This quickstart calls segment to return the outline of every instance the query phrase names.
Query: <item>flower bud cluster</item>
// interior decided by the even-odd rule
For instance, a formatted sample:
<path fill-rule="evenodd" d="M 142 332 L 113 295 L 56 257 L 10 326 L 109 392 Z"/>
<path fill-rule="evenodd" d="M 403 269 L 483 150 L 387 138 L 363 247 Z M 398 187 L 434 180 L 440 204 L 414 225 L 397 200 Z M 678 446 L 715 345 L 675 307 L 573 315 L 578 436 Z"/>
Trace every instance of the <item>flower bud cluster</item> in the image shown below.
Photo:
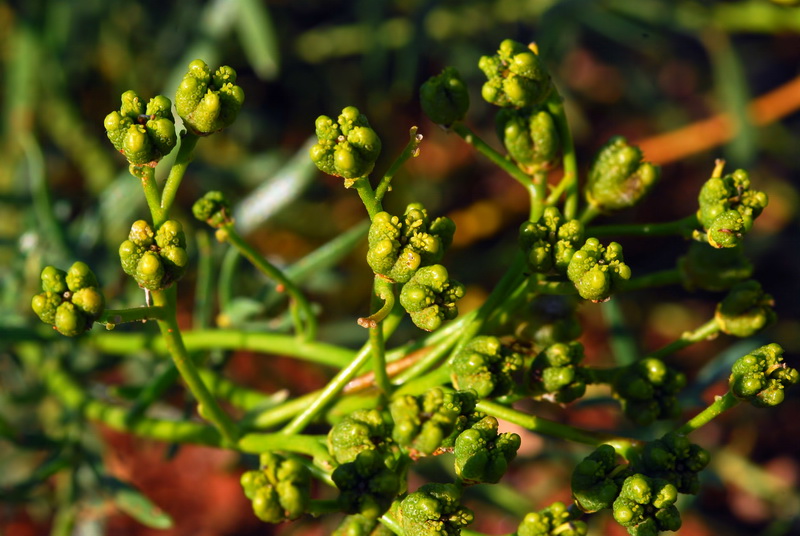
<path fill-rule="evenodd" d="M 599 151 L 590 168 L 585 193 L 588 202 L 602 212 L 609 212 L 633 206 L 649 191 L 659 178 L 661 168 L 643 160 L 641 151 L 638 147 L 629 145 L 624 137 L 617 136 L 611 138 Z"/>
<path fill-rule="evenodd" d="M 455 463 L 455 471 L 459 478 L 468 483 L 497 483 L 505 473 L 510 462 L 514 459 L 521 444 L 521 437 L 515 433 L 498 433 L 498 422 L 496 418 L 491 416 L 485 416 L 457 436 L 454 447 Z"/>
<path fill-rule="evenodd" d="M 406 536 L 432 536 L 457 535 L 461 533 L 461 529 L 473 522 L 474 516 L 470 510 L 460 504 L 461 494 L 460 488 L 453 484 L 428 483 L 422 486 L 416 491 L 407 495 L 402 501 L 399 508 L 399 514 L 401 525 Z"/>
<path fill-rule="evenodd" d="M 743 236 L 751 229 L 754 221 L 768 204 L 768 198 L 764 192 L 752 189 L 748 173 L 741 169 L 722 177 L 713 177 L 704 184 L 699 194 L 697 218 L 705 231 L 705 237 L 710 245 L 716 248 L 729 248 L 741 244 Z"/>
<path fill-rule="evenodd" d="M 583 374 L 580 364 L 584 356 L 583 345 L 575 340 L 567 343 L 556 343 L 546 347 L 532 361 L 527 377 L 532 396 L 558 403 L 569 403 L 584 395 L 586 388 L 586 379 Z"/>
<path fill-rule="evenodd" d="M 246 472 L 242 475 L 240 481 L 246 497 L 251 500 L 253 510 L 257 517 L 263 521 L 270 523 L 279 523 L 283 521 L 296 519 L 307 511 L 310 499 L 311 474 L 307 467 L 297 460 L 273 453 L 263 453 L 260 458 L 261 469 Z"/>
<path fill-rule="evenodd" d="M 733 286 L 727 295 L 717 306 L 714 318 L 721 331 L 727 334 L 739 337 L 750 337 L 776 321 L 776 315 L 773 308 L 774 301 L 771 295 L 765 293 L 757 280 L 750 280 L 740 282 Z"/>
<path fill-rule="evenodd" d="M 187 267 L 188 259 L 185 236 L 180 222 L 173 220 L 166 220 L 156 233 L 145 220 L 138 220 L 132 225 L 129 238 L 120 245 L 119 252 L 122 267 L 125 273 L 133 277 L 142 288 L 149 290 L 163 290 L 182 277 Z"/>
<path fill-rule="evenodd" d="M 104 298 L 94 274 L 85 263 L 77 261 L 65 272 L 52 266 L 45 267 L 41 273 L 42 288 L 43 292 L 34 296 L 31 303 L 32 309 L 43 322 L 52 325 L 60 333 L 67 336 L 77 336 L 91 328 L 92 324 L 104 311 Z"/>
<path fill-rule="evenodd" d="M 661 360 L 654 358 L 646 358 L 619 369 L 614 376 L 612 387 L 614 394 L 620 401 L 625 415 L 638 425 L 644 426 L 656 420 L 673 418 L 679 415 L 680 407 L 676 396 L 686 384 L 686 379 L 685 375 L 669 367 Z"/>
<path fill-rule="evenodd" d="M 420 88 L 420 101 L 423 112 L 433 122 L 442 125 L 449 125 L 464 118 L 469 106 L 469 94 L 466 86 L 455 67 L 446 67 L 442 73 L 427 80 Z"/>
<path fill-rule="evenodd" d="M 522 170 L 530 173 L 551 168 L 554 164 L 560 150 L 560 140 L 555 122 L 551 114 L 546 110 L 537 108 L 529 109 L 502 108 L 495 117 L 496 130 L 499 138 L 510 155 Z"/>
<path fill-rule="evenodd" d="M 178 142 L 171 108 L 173 104 L 167 97 L 160 95 L 150 99 L 146 106 L 135 91 L 129 90 L 122 94 L 122 104 L 120 110 L 109 113 L 104 121 L 107 136 L 117 150 L 124 155 L 131 164 L 136 166 L 147 165 L 153 166 L 164 156 L 170 153 Z"/>
<path fill-rule="evenodd" d="M 468 343 L 452 358 L 451 367 L 451 376 L 454 386 L 458 389 L 475 391 L 480 398 L 492 398 L 509 394 L 515 385 L 513 375 L 523 367 L 523 357 L 502 344 L 498 338 L 491 336 L 479 336 L 474 338 Z"/>
<path fill-rule="evenodd" d="M 237 72 L 229 66 L 223 66 L 212 73 L 211 69 L 203 60 L 191 61 L 176 93 L 175 104 L 177 112 L 187 126 L 197 135 L 206 136 L 230 126 L 236 118 L 244 102 L 244 90 L 236 84 Z"/>
<path fill-rule="evenodd" d="M 436 265 L 420 268 L 402 288 L 399 299 L 402 306 L 409 314 L 414 324 L 421 329 L 431 331 L 438 329 L 444 321 L 453 319 L 459 313 L 455 302 L 464 296 L 465 289 L 462 284 L 449 278 L 449 274 L 444 266 L 437 264 Z"/>
<path fill-rule="evenodd" d="M 772 343 L 761 347 L 740 358 L 734 363 L 729 381 L 731 393 L 738 398 L 746 400 L 756 407 L 769 407 L 778 405 L 785 399 L 785 387 L 796 384 L 800 379 L 797 369 L 788 366 L 783 360 L 783 348 L 777 344 Z"/>
<path fill-rule="evenodd" d="M 497 106 L 522 108 L 540 105 L 550 95 L 552 88 L 550 77 L 534 46 L 526 46 L 521 43 L 508 39 L 501 42 L 497 54 L 492 56 L 484 56 L 480 58 L 478 66 L 488 79 L 482 89 L 482 96 L 488 102 Z"/>
<path fill-rule="evenodd" d="M 227 199 L 222 192 L 216 191 L 209 191 L 203 197 L 196 201 L 192 207 L 192 211 L 195 218 L 215 228 L 219 228 L 234 221 L 231 216 L 230 205 Z"/>
<path fill-rule="evenodd" d="M 518 527 L 515 536 L 585 536 L 588 532 L 588 527 L 586 523 L 580 520 L 575 520 L 572 514 L 563 502 L 555 502 L 548 507 L 536 512 L 531 512 L 526 515 Z"/>
<path fill-rule="evenodd" d="M 567 270 L 567 276 L 573 282 L 581 297 L 594 302 L 602 302 L 608 300 L 621 281 L 628 280 L 631 276 L 631 269 L 624 261 L 622 247 L 618 242 L 612 242 L 607 246 L 603 246 L 597 238 L 592 237 L 587 239 L 583 246 L 571 256 Z"/>
<path fill-rule="evenodd" d="M 557 207 L 546 207 L 540 220 L 536 222 L 528 221 L 522 224 L 519 231 L 519 240 L 520 246 L 527 255 L 528 266 L 536 273 L 546 273 L 554 271 L 560 274 L 566 274 L 571 260 L 583 241 L 584 231 L 583 225 L 576 219 L 566 220 Z"/>
<path fill-rule="evenodd" d="M 315 124 L 318 143 L 311 147 L 310 154 L 312 160 L 320 170 L 328 174 L 351 180 L 368 175 L 372 170 L 381 150 L 381 141 L 376 132 L 371 128 L 367 119 L 356 107 L 351 106 L 343 109 L 341 113 L 336 120 L 324 115 L 318 117 Z"/>

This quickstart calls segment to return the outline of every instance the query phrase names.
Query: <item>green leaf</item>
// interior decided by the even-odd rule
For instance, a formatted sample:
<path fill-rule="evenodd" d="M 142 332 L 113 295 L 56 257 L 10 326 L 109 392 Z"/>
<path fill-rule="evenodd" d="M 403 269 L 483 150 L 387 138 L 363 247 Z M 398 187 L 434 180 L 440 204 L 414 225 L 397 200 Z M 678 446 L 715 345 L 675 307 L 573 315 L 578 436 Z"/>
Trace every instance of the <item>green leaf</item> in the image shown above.
<path fill-rule="evenodd" d="M 157 506 L 132 485 L 107 475 L 102 480 L 104 487 L 111 493 L 114 503 L 124 512 L 136 520 L 149 527 L 159 529 L 169 529 L 174 525 L 171 517 Z"/>

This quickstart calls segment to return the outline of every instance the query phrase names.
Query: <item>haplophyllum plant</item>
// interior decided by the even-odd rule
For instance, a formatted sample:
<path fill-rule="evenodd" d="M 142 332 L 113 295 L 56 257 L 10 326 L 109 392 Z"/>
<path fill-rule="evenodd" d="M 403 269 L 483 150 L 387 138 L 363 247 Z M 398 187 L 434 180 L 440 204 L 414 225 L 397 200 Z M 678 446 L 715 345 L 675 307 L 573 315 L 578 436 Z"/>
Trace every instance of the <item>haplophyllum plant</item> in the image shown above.
<path fill-rule="evenodd" d="M 382 148 L 380 138 L 357 107 L 346 107 L 338 117 L 319 116 L 315 124 L 318 142 L 309 153 L 316 166 L 358 192 L 370 219 L 367 262 L 375 274 L 371 310 L 356 321 L 368 331 L 365 344 L 357 352 L 316 340 L 318 318 L 294 279 L 264 259 L 237 231 L 228 200 L 218 191 L 209 192 L 192 207 L 195 217 L 216 229 L 217 239 L 233 246 L 287 293 L 294 334 L 239 332 L 218 329 L 182 332 L 176 322 L 175 287 L 187 268 L 187 243 L 181 223 L 169 218 L 176 192 L 199 139 L 232 124 L 245 98 L 230 67 L 213 72 L 201 60 L 193 61 L 176 94 L 175 106 L 185 125 L 176 160 L 162 188 L 155 181 L 154 168 L 177 144 L 169 100 L 159 95 L 145 105 L 134 92 L 124 93 L 122 107 L 105 119 L 110 141 L 129 161 L 132 175 L 141 180 L 152 221 L 137 220 L 120 248 L 121 267 L 149 294 L 152 304 L 138 309 L 108 310 L 91 269 L 78 262 L 66 273 L 48 266 L 42 273 L 43 291 L 32 304 L 40 318 L 65 335 L 80 335 L 96 321 L 109 327 L 122 322 L 156 320 L 175 368 L 154 380 L 130 409 L 95 398 L 80 388 L 58 360 L 42 360 L 45 383 L 62 402 L 88 417 L 138 435 L 178 443 L 197 443 L 261 455 L 260 468 L 244 473 L 241 483 L 257 517 L 271 523 L 334 512 L 346 513 L 337 534 L 391 532 L 413 536 L 465 533 L 475 515 L 460 502 L 465 487 L 498 483 L 516 456 L 521 436 L 500 430 L 503 420 L 539 433 L 596 447 L 575 469 L 571 479 L 573 504 L 555 503 L 524 517 L 516 533 L 523 536 L 587 534 L 587 515 L 606 509 L 634 536 L 679 529 L 678 495 L 696 493 L 710 455 L 686 436 L 743 400 L 763 408 L 781 403 L 786 387 L 799 381 L 797 371 L 784 364 L 780 345 L 766 345 L 739 359 L 732 369 L 729 392 L 687 422 L 674 425 L 671 432 L 647 440 L 566 425 L 518 409 L 513 403 L 528 398 L 566 405 L 584 397 L 588 384 L 606 384 L 628 418 L 640 427 L 682 417 L 678 396 L 687 383 L 685 375 L 667 362 L 672 352 L 721 333 L 748 338 L 773 321 L 772 300 L 755 280 L 739 245 L 768 201 L 741 169 L 727 175 L 719 161 L 699 195 L 697 213 L 672 223 L 591 226 L 595 217 L 634 206 L 657 182 L 661 171 L 621 136 L 607 141 L 590 165 L 581 202 L 577 160 L 562 101 L 535 47 L 505 40 L 496 54 L 482 57 L 478 67 L 487 75 L 482 97 L 499 108 L 496 128 L 508 155 L 495 151 L 462 121 L 470 105 L 467 89 L 456 70 L 450 67 L 421 86 L 421 104 L 428 117 L 464 139 L 523 186 L 530 197 L 529 219 L 520 225 L 518 255 L 481 306 L 459 317 L 457 303 L 466 290 L 441 263 L 456 231 L 450 218 L 430 216 L 422 203 L 411 203 L 401 215 L 384 211 L 383 200 L 399 167 L 419 152 L 423 137 L 412 127 L 408 143 L 374 187 L 369 177 Z M 582 303 L 604 302 L 617 293 L 663 284 L 682 284 L 689 289 L 728 290 L 712 319 L 664 347 L 625 365 L 603 368 L 584 366 L 577 307 Z M 232 383 L 191 359 L 188 348 L 253 349 L 335 365 L 340 369 L 323 389 L 281 403 Z M 634 277 L 619 242 L 602 243 L 602 236 L 680 235 L 693 239 L 687 254 L 663 272 Z M 193 419 L 169 421 L 146 416 L 145 410 L 170 384 L 178 373 L 198 403 L 197 413 L 208 425 Z M 453 478 L 409 490 L 409 472 L 417 459 L 429 456 L 453 456 Z M 385 343 L 407 312 L 415 326 L 429 333 L 414 341 L 389 349 Z M 127 351 L 141 340 L 134 335 L 111 332 L 95 338 L 104 351 Z M 337 499 L 311 498 L 315 479 L 338 489 Z M 219 405 L 222 398 L 245 412 L 236 420 Z M 329 425 L 327 436 L 305 433 L 313 422 Z M 333 404 L 348 409 L 344 417 L 325 416 Z M 560 165 L 564 175 L 549 187 L 548 173 Z"/>

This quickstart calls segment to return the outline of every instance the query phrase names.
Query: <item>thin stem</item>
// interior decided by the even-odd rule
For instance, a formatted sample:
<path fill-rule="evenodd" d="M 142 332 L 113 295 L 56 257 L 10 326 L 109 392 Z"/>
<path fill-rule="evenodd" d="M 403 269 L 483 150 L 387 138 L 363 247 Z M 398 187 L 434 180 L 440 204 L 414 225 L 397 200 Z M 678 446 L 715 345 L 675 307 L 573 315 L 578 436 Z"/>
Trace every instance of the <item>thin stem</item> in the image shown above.
<path fill-rule="evenodd" d="M 159 205 L 161 212 L 160 217 L 157 222 L 154 216 L 154 224 L 157 228 L 166 220 L 173 204 L 179 187 L 187 168 L 193 157 L 193 151 L 199 139 L 198 136 L 186 130 L 182 135 L 179 149 L 175 160 L 171 168 L 162 192 Z"/>
<path fill-rule="evenodd" d="M 686 238 L 691 238 L 693 230 L 698 226 L 697 218 L 694 214 L 681 219 L 670 222 L 661 223 L 639 224 L 616 224 L 590 227 L 586 229 L 586 235 L 595 237 L 618 236 L 680 236 Z"/>
<path fill-rule="evenodd" d="M 152 306 L 148 307 L 142 307 L 122 309 L 106 309 L 95 322 L 106 324 L 107 329 L 112 329 L 118 324 L 132 322 L 144 322 L 148 320 L 160 320 L 165 317 L 166 311 L 163 307 Z"/>
<path fill-rule="evenodd" d="M 528 187 L 531 201 L 530 212 L 530 221 L 536 222 L 541 218 L 546 205 L 547 187 L 547 173 L 540 170 L 533 173 L 531 183 Z"/>
<path fill-rule="evenodd" d="M 562 163 L 564 174 L 557 189 L 566 191 L 566 197 L 563 214 L 567 220 L 576 218 L 578 208 L 578 178 L 577 157 L 575 152 L 574 143 L 564 108 L 563 99 L 558 93 L 554 91 L 554 96 L 549 99 L 547 103 L 548 109 L 555 121 L 561 143 L 562 157 Z"/>
<path fill-rule="evenodd" d="M 617 438 L 608 434 L 584 430 L 522 412 L 495 402 L 481 399 L 476 405 L 476 410 L 523 427 L 534 432 L 554 437 L 591 445 L 597 445 L 608 442 Z"/>
<path fill-rule="evenodd" d="M 360 326 L 371 329 L 377 326 L 383 319 L 387 317 L 394 307 L 395 303 L 394 286 L 393 282 L 377 274 L 374 279 L 373 289 L 372 310 L 378 309 L 367 317 L 359 318 L 357 322 Z"/>
<path fill-rule="evenodd" d="M 648 354 L 649 357 L 662 359 L 673 354 L 678 351 L 695 343 L 715 337 L 719 333 L 720 328 L 716 320 L 712 318 L 703 325 L 692 331 L 685 332 L 676 340 L 659 349 Z"/>
<path fill-rule="evenodd" d="M 244 240 L 233 225 L 229 223 L 221 227 L 224 232 L 225 239 L 243 255 L 261 272 L 272 279 L 290 295 L 302 312 L 305 320 L 305 326 L 296 318 L 295 327 L 296 333 L 306 339 L 313 339 L 316 334 L 316 319 L 310 304 L 300 289 L 284 273 L 269 262 Z"/>
<path fill-rule="evenodd" d="M 377 310 L 369 319 L 366 324 L 369 328 L 369 342 L 373 358 L 373 367 L 376 384 L 385 398 L 391 395 L 392 387 L 386 368 L 385 346 L 383 336 L 383 329 L 380 324 L 389 314 L 395 306 L 394 289 L 394 284 L 380 276 L 376 275 L 374 281 L 374 290 L 372 298 L 372 308 Z M 359 324 L 364 325 L 363 319 L 359 319 Z"/>
<path fill-rule="evenodd" d="M 675 430 L 676 434 L 687 435 L 707 424 L 712 420 L 724 412 L 738 405 L 741 401 L 738 399 L 729 391 L 725 395 L 716 397 L 715 401 L 701 412 L 687 422 L 687 423 Z"/>
<path fill-rule="evenodd" d="M 238 434 L 234 424 L 218 405 L 202 381 L 193 362 L 184 345 L 175 316 L 175 286 L 169 289 L 152 293 L 154 304 L 168 309 L 170 313 L 162 320 L 158 321 L 159 325 L 167 350 L 171 356 L 179 373 L 199 404 L 198 411 L 218 429 L 227 442 L 234 444 Z"/>
<path fill-rule="evenodd" d="M 349 179 L 344 182 L 347 188 L 355 187 L 358 194 L 368 213 L 370 220 L 372 220 L 376 214 L 382 211 L 382 204 L 376 197 L 375 192 L 370 183 L 368 175 L 354 179 Z"/>
<path fill-rule="evenodd" d="M 381 202 L 386 192 L 390 189 L 391 181 L 394 176 L 400 168 L 408 159 L 418 156 L 419 152 L 419 147 L 423 138 L 422 134 L 418 134 L 418 126 L 412 126 L 409 131 L 409 141 L 401 153 L 390 166 L 378 185 L 375 189 L 374 193 L 374 197 L 377 202 Z"/>
<path fill-rule="evenodd" d="M 527 190 L 531 182 L 531 178 L 521 170 L 513 163 L 490 146 L 468 127 L 461 122 L 457 122 L 452 125 L 452 130 L 472 146 L 496 165 L 506 172 Z"/>
<path fill-rule="evenodd" d="M 245 452 L 254 453 L 260 453 L 279 450 L 307 454 L 328 464 L 332 464 L 332 459 L 324 443 L 324 436 L 298 435 L 251 433 L 243 436 L 237 443 L 237 448 Z"/>
<path fill-rule="evenodd" d="M 129 165 L 129 171 L 135 177 L 140 179 L 147 204 L 149 208 L 154 225 L 158 227 L 165 221 L 160 203 L 161 197 L 161 193 L 155 179 L 155 168 L 147 165 L 141 166 Z"/>

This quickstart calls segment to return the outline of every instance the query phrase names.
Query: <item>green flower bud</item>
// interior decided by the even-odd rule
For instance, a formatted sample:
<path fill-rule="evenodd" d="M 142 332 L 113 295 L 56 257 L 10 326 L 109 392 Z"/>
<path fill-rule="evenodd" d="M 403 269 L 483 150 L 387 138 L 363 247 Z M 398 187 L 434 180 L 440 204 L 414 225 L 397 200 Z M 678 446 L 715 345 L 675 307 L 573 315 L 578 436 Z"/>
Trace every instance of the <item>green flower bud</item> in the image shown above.
<path fill-rule="evenodd" d="M 541 295 L 533 298 L 529 305 L 528 310 L 520 321 L 515 331 L 516 337 L 524 341 L 531 341 L 538 347 L 545 347 L 557 343 L 565 343 L 575 340 L 581 335 L 582 329 L 581 324 L 576 314 L 577 299 L 571 296 L 549 295 Z"/>
<path fill-rule="evenodd" d="M 53 325 L 62 334 L 68 336 L 76 336 L 85 332 L 102 313 L 104 309 L 104 299 L 94 274 L 85 263 L 78 261 L 73 264 L 67 272 L 48 266 L 43 269 L 41 276 L 43 292 L 33 297 L 31 304 L 33 310 L 43 322 Z"/>
<path fill-rule="evenodd" d="M 797 369 L 787 366 L 783 361 L 783 350 L 781 346 L 773 343 L 759 348 L 740 358 L 734 363 L 729 381 L 731 392 L 738 398 L 746 400 L 756 407 L 768 407 L 778 405 L 783 401 L 785 388 L 798 382 L 800 378 Z"/>
<path fill-rule="evenodd" d="M 491 416 L 486 416 L 456 437 L 454 452 L 455 458 L 455 470 L 460 479 L 472 483 L 484 482 L 489 483 L 497 483 L 506 471 L 509 463 L 514 459 L 521 444 L 521 437 L 514 433 L 506 433 L 498 434 L 498 424 L 497 419 Z"/>
<path fill-rule="evenodd" d="M 213 75 L 209 66 L 200 59 L 191 62 L 176 93 L 175 104 L 178 114 L 189 128 L 197 135 L 206 136 L 230 126 L 236 118 L 244 102 L 244 92 L 240 86 L 235 85 L 237 74 L 230 66 L 221 66 Z"/>
<path fill-rule="evenodd" d="M 547 273 L 553 270 L 561 274 L 566 273 L 572 257 L 579 248 L 579 244 L 583 241 L 583 226 L 579 220 L 565 220 L 559 209 L 555 207 L 546 207 L 541 219 L 537 222 L 527 221 L 520 226 L 519 239 L 520 246 L 527 255 L 528 266 L 537 273 Z"/>
<path fill-rule="evenodd" d="M 542 169 L 549 169 L 553 164 L 561 147 L 557 129 L 553 118 L 546 110 L 502 108 L 498 113 L 495 119 L 498 136 L 511 157 L 515 160 L 520 168 L 529 173 Z"/>
<path fill-rule="evenodd" d="M 488 102 L 497 106 L 523 108 L 536 106 L 544 102 L 552 90 L 552 86 L 549 75 L 533 46 L 528 47 L 520 43 L 508 39 L 501 42 L 497 55 L 481 57 L 478 65 L 488 79 L 482 89 L 482 97 Z"/>
<path fill-rule="evenodd" d="M 398 493 L 400 488 L 400 480 L 394 468 L 387 467 L 385 455 L 377 450 L 365 450 L 358 453 L 353 461 L 340 465 L 333 471 L 331 478 L 340 491 L 339 503 L 344 512 L 352 514 L 357 513 L 369 518 L 378 518 L 387 510 Z"/>
<path fill-rule="evenodd" d="M 354 461 L 357 455 L 362 451 L 383 448 L 386 442 L 392 435 L 391 424 L 387 422 L 378 410 L 357 410 L 349 415 L 333 426 L 327 437 L 328 449 L 338 463 L 342 464 Z"/>
<path fill-rule="evenodd" d="M 403 218 L 392 216 L 386 212 L 381 212 L 375 215 L 372 221 L 368 235 L 369 249 L 367 255 L 367 261 L 373 271 L 400 283 L 406 283 L 420 266 L 426 266 L 440 261 L 446 249 L 452 242 L 455 226 L 449 218 L 441 217 L 431 222 L 426 211 L 420 203 L 414 203 L 407 206 Z"/>
<path fill-rule="evenodd" d="M 129 238 L 120 245 L 119 252 L 121 264 L 124 271 L 136 280 L 140 287 L 150 290 L 163 290 L 182 277 L 188 264 L 188 256 L 185 249 L 186 245 L 185 235 L 181 224 L 174 220 L 166 220 L 155 234 L 148 223 L 143 220 L 138 220 L 132 225 Z"/>
<path fill-rule="evenodd" d="M 420 88 L 420 100 L 423 111 L 428 118 L 435 123 L 443 125 L 449 125 L 464 118 L 469 106 L 469 95 L 466 87 L 457 70 L 453 67 L 446 67 L 441 74 L 428 79 Z"/>
<path fill-rule="evenodd" d="M 587 525 L 582 521 L 572 519 L 572 515 L 564 503 L 560 502 L 556 502 L 548 507 L 537 512 L 528 513 L 520 524 L 516 532 L 516 536 L 586 536 L 588 529 Z"/>
<path fill-rule="evenodd" d="M 773 309 L 774 301 L 771 295 L 765 293 L 759 283 L 755 280 L 747 280 L 734 285 L 726 297 L 718 305 L 715 312 L 715 320 L 717 324 L 724 333 L 740 337 L 748 337 L 757 333 L 765 327 L 775 322 L 776 315 Z"/>
<path fill-rule="evenodd" d="M 726 290 L 736 283 L 748 279 L 752 274 L 754 266 L 747 260 L 741 247 L 734 247 L 718 249 L 706 243 L 695 241 L 691 241 L 687 255 L 679 259 L 678 266 L 684 286 L 689 290 L 697 288 L 713 291 Z"/>
<path fill-rule="evenodd" d="M 671 433 L 660 439 L 647 443 L 642 452 L 641 462 L 644 470 L 651 477 L 664 479 L 674 485 L 679 493 L 696 494 L 699 487 L 698 473 L 705 468 L 710 460 L 709 452 L 697 445 L 690 443 L 686 437 Z"/>
<path fill-rule="evenodd" d="M 297 460 L 272 453 L 265 453 L 261 455 L 262 469 L 255 471 L 248 471 L 243 474 L 240 481 L 247 498 L 251 500 L 254 513 L 263 521 L 270 523 L 278 523 L 282 521 L 298 519 L 308 508 L 310 497 L 311 474 L 307 467 Z"/>
<path fill-rule="evenodd" d="M 523 367 L 523 359 L 521 355 L 503 346 L 497 337 L 490 336 L 479 336 L 474 338 L 459 351 L 453 358 L 451 364 L 451 376 L 454 386 L 458 389 L 475 391 L 480 398 L 504 396 L 509 393 L 515 385 L 513 374 Z"/>
<path fill-rule="evenodd" d="M 150 100 L 146 107 L 133 90 L 123 93 L 120 111 L 113 111 L 105 117 L 104 124 L 108 137 L 116 149 L 123 154 L 132 165 L 154 165 L 164 156 L 170 153 L 177 143 L 177 138 L 169 99 L 160 95 Z"/>
<path fill-rule="evenodd" d="M 230 205 L 227 199 L 222 192 L 216 191 L 210 191 L 193 204 L 192 211 L 196 219 L 207 223 L 214 228 L 218 228 L 222 226 L 233 222 L 230 209 Z"/>
<path fill-rule="evenodd" d="M 449 278 L 447 270 L 439 264 L 419 269 L 403 287 L 401 291 L 399 300 L 404 309 L 409 313 L 414 324 L 421 329 L 428 331 L 432 331 L 438 328 L 446 320 L 450 320 L 456 317 L 458 312 L 455 302 L 464 296 L 465 290 L 462 284 Z"/>
<path fill-rule="evenodd" d="M 686 383 L 686 378 L 684 374 L 677 372 L 669 367 L 663 362 L 654 358 L 647 358 L 633 363 L 618 370 L 612 383 L 614 394 L 620 401 L 625 415 L 639 426 L 645 426 L 658 419 L 668 419 L 678 417 L 680 410 L 676 397 Z"/>
<path fill-rule="evenodd" d="M 704 184 L 699 195 L 699 208 L 697 214 L 698 220 L 705 230 L 705 237 L 710 245 L 717 248 L 725 248 L 734 247 L 740 244 L 743 236 L 750 230 L 754 221 L 768 204 L 767 195 L 763 192 L 751 189 L 749 176 L 745 170 L 738 170 L 733 173 L 722 177 L 713 177 Z"/>
<path fill-rule="evenodd" d="M 347 515 L 335 530 L 331 534 L 331 536 L 391 536 L 395 534 L 377 519 L 368 517 L 359 514 Z"/>
<path fill-rule="evenodd" d="M 528 384 L 533 396 L 559 403 L 569 403 L 584 395 L 586 388 L 586 380 L 579 365 L 584 356 L 583 345 L 576 341 L 572 341 L 568 343 L 559 343 L 548 346 L 534 358 L 528 373 Z"/>
<path fill-rule="evenodd" d="M 621 245 L 613 241 L 606 247 L 602 246 L 597 238 L 588 238 L 585 243 L 572 257 L 568 264 L 567 275 L 574 284 L 579 294 L 582 298 L 597 302 L 607 301 L 614 290 L 622 280 L 628 280 L 631 275 L 631 269 L 624 262 Z"/>
<path fill-rule="evenodd" d="M 356 179 L 369 174 L 372 170 L 381 150 L 381 142 L 375 131 L 371 128 L 367 119 L 357 108 L 351 106 L 343 109 L 336 122 L 328 116 L 319 116 L 316 121 L 316 134 L 319 142 L 310 149 L 311 159 L 320 170 L 330 175 L 342 177 L 346 179 Z"/>
<path fill-rule="evenodd" d="M 402 500 L 399 510 L 399 517 L 405 536 L 459 536 L 462 528 L 470 524 L 474 518 L 473 512 L 460 504 L 460 490 L 455 484 L 445 484 L 431 483 L 422 486 L 415 492 L 409 494 Z"/>
<path fill-rule="evenodd" d="M 600 150 L 594 160 L 590 169 L 585 194 L 588 202 L 604 213 L 634 206 L 651 188 L 660 177 L 660 168 L 648 162 L 642 161 L 642 154 L 638 147 L 628 145 L 625 137 L 617 136 L 611 138 Z"/>
<path fill-rule="evenodd" d="M 678 492 L 674 486 L 665 480 L 657 478 L 650 478 L 641 474 L 635 474 L 625 479 L 618 498 L 614 501 L 613 512 L 615 520 L 621 525 L 627 528 L 629 533 L 633 536 L 657 535 L 659 531 L 677 531 L 681 525 L 680 515 L 674 504 L 677 499 Z"/>
<path fill-rule="evenodd" d="M 610 507 L 618 495 L 621 484 L 626 475 L 626 471 L 617 461 L 617 456 L 613 447 L 605 444 L 600 446 L 580 462 L 574 469 L 571 479 L 572 494 L 576 504 L 583 512 L 592 513 Z"/>
<path fill-rule="evenodd" d="M 452 434 L 463 417 L 473 412 L 476 400 L 472 392 L 445 392 L 439 388 L 434 388 L 419 396 L 405 395 L 394 399 L 389 407 L 394 424 L 392 437 L 395 442 L 408 450 L 413 457 L 431 455 L 442 446 L 443 441 Z"/>

